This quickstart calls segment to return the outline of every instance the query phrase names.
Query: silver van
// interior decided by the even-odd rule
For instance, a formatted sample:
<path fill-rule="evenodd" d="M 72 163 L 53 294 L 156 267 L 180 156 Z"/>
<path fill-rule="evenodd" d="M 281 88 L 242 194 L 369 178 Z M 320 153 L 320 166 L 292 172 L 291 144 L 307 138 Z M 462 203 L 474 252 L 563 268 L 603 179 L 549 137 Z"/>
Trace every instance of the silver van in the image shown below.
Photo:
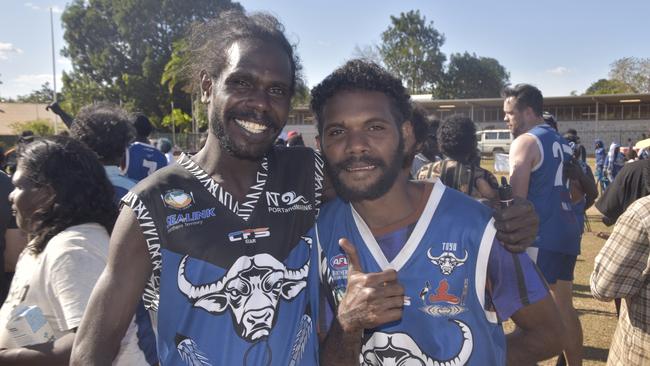
<path fill-rule="evenodd" d="M 478 146 L 478 150 L 483 154 L 505 153 L 509 153 L 510 146 L 513 140 L 513 137 L 509 129 L 500 129 L 496 130 L 484 130 L 476 133 Z"/>

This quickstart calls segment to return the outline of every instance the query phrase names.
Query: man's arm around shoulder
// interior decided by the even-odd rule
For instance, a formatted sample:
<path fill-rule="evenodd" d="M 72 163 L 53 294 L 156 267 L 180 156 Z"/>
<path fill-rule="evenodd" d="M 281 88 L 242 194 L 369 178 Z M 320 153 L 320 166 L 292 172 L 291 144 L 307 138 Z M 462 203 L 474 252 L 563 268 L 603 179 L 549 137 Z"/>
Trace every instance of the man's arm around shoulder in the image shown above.
<path fill-rule="evenodd" d="M 152 269 L 145 240 L 136 218 L 131 209 L 125 205 L 119 216 L 112 234 L 109 250 L 108 262 L 93 291 L 76 337 L 70 361 L 70 365 L 110 365 L 118 352 L 121 341 L 133 317 L 143 291 Z"/>

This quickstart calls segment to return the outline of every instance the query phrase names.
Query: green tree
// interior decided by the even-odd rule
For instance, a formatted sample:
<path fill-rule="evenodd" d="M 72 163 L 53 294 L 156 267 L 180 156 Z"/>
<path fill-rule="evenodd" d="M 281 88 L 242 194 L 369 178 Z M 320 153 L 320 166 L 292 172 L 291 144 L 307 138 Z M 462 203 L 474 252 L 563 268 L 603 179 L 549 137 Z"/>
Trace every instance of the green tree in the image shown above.
<path fill-rule="evenodd" d="M 162 121 L 162 125 L 171 129 L 172 127 L 172 121 L 174 128 L 178 131 L 187 132 L 191 132 L 192 117 L 178 108 L 174 108 L 171 114 L 164 116 Z"/>
<path fill-rule="evenodd" d="M 510 75 L 505 68 L 496 59 L 487 57 L 480 57 L 466 52 L 462 54 L 456 53 L 452 54 L 440 87 L 435 90 L 434 95 L 439 98 L 444 99 L 487 98 L 499 97 L 501 91 L 509 82 Z"/>
<path fill-rule="evenodd" d="M 434 28 L 433 22 L 426 23 L 426 18 L 417 11 L 412 10 L 406 13 L 401 13 L 399 17 L 391 16 L 391 25 L 381 34 L 382 42 L 379 51 L 386 67 L 403 81 L 411 94 L 431 92 L 439 83 L 443 75 L 443 67 L 446 57 L 440 50 L 445 41 L 444 36 Z"/>
<path fill-rule="evenodd" d="M 639 93 L 650 93 L 650 58 L 625 57 L 615 61 L 609 66 L 611 67 L 609 75 L 610 79 L 617 80 L 622 82 L 630 86 Z"/>
<path fill-rule="evenodd" d="M 9 125 L 10 127 L 15 134 L 18 135 L 24 131 L 32 131 L 35 135 L 40 136 L 49 136 L 54 135 L 54 129 L 51 122 L 47 120 L 37 120 L 22 122 L 15 122 Z"/>
<path fill-rule="evenodd" d="M 637 90 L 630 85 L 620 80 L 612 79 L 601 79 L 591 84 L 592 85 L 584 92 L 584 95 L 593 95 L 616 94 L 624 94 L 637 93 Z"/>
<path fill-rule="evenodd" d="M 105 99 L 116 103 L 120 102 L 125 108 L 142 111 L 154 121 L 160 121 L 170 110 L 170 94 L 168 88 L 161 84 L 162 74 L 172 55 L 172 45 L 184 36 L 192 22 L 213 18 L 226 9 L 241 9 L 240 4 L 225 0 L 73 0 L 62 14 L 62 21 L 64 28 L 64 38 L 67 44 L 62 53 L 72 61 L 73 71 L 64 78 L 64 93 L 79 96 L 83 86 L 89 88 L 84 98 L 92 100 Z M 174 103 L 190 111 L 190 102 L 186 95 L 179 94 L 179 100 Z"/>
<path fill-rule="evenodd" d="M 19 96 L 16 97 L 17 102 L 26 103 L 49 103 L 53 101 L 53 95 L 54 91 L 50 86 L 49 82 L 45 82 L 45 83 L 41 85 L 41 88 L 37 90 L 33 90 L 30 94 Z M 59 93 L 57 93 L 57 97 L 61 97 Z"/>

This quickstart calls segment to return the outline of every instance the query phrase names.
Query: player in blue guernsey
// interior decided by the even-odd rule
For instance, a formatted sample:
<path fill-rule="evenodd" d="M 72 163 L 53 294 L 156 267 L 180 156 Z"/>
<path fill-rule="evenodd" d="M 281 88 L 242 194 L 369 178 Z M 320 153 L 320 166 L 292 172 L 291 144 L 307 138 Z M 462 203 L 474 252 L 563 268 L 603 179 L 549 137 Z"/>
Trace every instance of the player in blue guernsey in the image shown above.
<path fill-rule="evenodd" d="M 580 251 L 580 228 L 571 204 L 568 183 L 563 171 L 564 162 L 569 162 L 572 157 L 572 151 L 566 140 L 559 135 L 552 127 L 544 123 L 543 114 L 543 95 L 535 86 L 520 84 L 512 88 L 507 88 L 503 91 L 505 120 L 515 139 L 512 144 L 509 156 L 511 184 L 515 196 L 526 197 L 533 203 L 540 219 L 540 225 L 537 238 L 529 253 L 536 262 L 549 285 L 565 326 L 564 343 L 565 356 L 569 365 L 580 365 L 582 360 L 582 334 L 580 322 L 572 303 L 572 289 L 573 273 L 577 257 Z"/>
<path fill-rule="evenodd" d="M 136 131 L 136 136 L 135 140 L 126 151 L 122 171 L 123 174 L 137 182 L 143 179 L 157 170 L 167 166 L 167 160 L 164 154 L 155 147 L 149 144 L 148 136 L 152 133 L 153 127 L 147 117 L 139 113 L 135 117 L 133 124 Z"/>
<path fill-rule="evenodd" d="M 375 64 L 354 59 L 336 70 L 312 91 L 312 109 L 317 117 L 321 147 L 329 176 L 340 198 L 326 204 L 322 209 L 314 229 L 308 234 L 319 247 L 321 281 L 336 316 L 331 324 L 321 351 L 321 362 L 326 365 L 478 365 L 529 364 L 557 353 L 561 345 L 557 340 L 561 329 L 554 305 L 542 279 L 525 253 L 515 254 L 508 252 L 495 238 L 491 209 L 440 183 L 409 181 L 409 174 L 415 143 L 409 97 L 400 81 Z M 505 337 L 500 322 L 511 317 L 521 330 Z"/>

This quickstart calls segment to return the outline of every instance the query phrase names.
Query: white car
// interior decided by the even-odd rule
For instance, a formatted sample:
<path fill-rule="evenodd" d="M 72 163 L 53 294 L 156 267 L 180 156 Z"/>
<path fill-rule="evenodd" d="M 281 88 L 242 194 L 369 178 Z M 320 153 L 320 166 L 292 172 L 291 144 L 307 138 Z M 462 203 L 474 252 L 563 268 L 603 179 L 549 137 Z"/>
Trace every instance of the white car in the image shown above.
<path fill-rule="evenodd" d="M 476 132 L 478 149 L 481 154 L 509 153 L 510 146 L 513 140 L 513 137 L 509 129 L 499 129 L 497 130 L 485 130 Z"/>

